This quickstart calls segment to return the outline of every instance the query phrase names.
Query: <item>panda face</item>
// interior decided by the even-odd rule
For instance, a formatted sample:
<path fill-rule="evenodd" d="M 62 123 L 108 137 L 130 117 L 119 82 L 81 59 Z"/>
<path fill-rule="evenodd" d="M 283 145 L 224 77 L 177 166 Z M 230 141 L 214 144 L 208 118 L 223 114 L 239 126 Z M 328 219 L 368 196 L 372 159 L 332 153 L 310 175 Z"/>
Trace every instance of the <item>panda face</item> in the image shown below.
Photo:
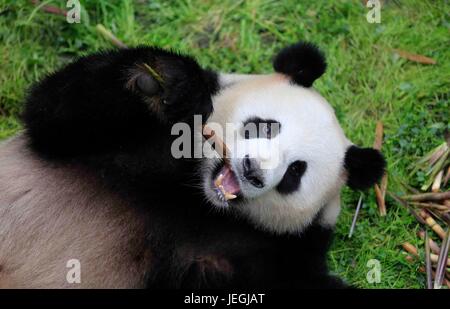
<path fill-rule="evenodd" d="M 344 165 L 346 151 L 351 144 L 345 136 L 330 105 L 315 90 L 294 84 L 289 78 L 281 74 L 259 76 L 251 76 L 226 88 L 214 98 L 214 112 L 208 121 L 208 125 L 224 128 L 224 139 L 230 151 L 230 162 L 226 165 L 222 159 L 204 159 L 203 164 L 203 187 L 205 195 L 211 203 L 218 207 L 227 207 L 245 215 L 258 226 L 277 232 L 293 232 L 300 231 L 312 221 L 320 211 L 331 202 L 339 199 L 339 192 L 346 179 L 346 172 Z M 218 178 L 226 192 L 238 197 L 227 201 L 222 192 L 217 189 Z M 253 125 L 258 130 L 246 130 Z M 331 211 L 337 216 L 339 209 Z"/>

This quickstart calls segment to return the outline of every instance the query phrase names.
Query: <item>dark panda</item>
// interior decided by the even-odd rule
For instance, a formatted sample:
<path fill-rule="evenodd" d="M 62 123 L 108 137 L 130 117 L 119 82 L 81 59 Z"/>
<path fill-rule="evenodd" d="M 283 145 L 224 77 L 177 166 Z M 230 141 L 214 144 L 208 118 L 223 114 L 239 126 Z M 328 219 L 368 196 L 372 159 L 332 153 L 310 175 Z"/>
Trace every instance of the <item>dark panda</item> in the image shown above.
<path fill-rule="evenodd" d="M 204 287 L 327 288 L 347 287 L 345 283 L 329 274 L 326 264 L 326 254 L 340 207 L 339 192 L 345 181 L 359 190 L 372 185 L 383 173 L 384 160 L 376 150 L 357 148 L 346 139 L 328 103 L 309 86 L 325 72 L 325 62 L 321 53 L 311 44 L 300 43 L 282 50 L 274 60 L 275 75 L 226 75 L 202 69 L 192 58 L 156 48 L 143 47 L 97 54 L 81 58 L 37 84 L 29 94 L 24 113 L 25 131 L 0 146 L 0 268 L 0 287 L 29 287 L 200 288 Z M 182 120 L 192 125 L 193 114 L 201 114 L 208 124 L 234 122 L 238 130 L 246 123 L 280 123 L 278 136 L 261 138 L 239 135 L 244 143 L 263 143 L 278 142 L 281 161 L 273 170 L 258 169 L 258 163 L 264 159 L 254 152 L 242 157 L 231 157 L 229 166 L 219 159 L 174 159 L 169 149 L 174 138 L 170 134 L 171 125 Z M 66 262 L 75 258 L 81 262 L 81 284 L 71 284 L 66 281 Z M 239 197 L 224 204 L 213 183 L 222 173 L 225 188 Z"/>

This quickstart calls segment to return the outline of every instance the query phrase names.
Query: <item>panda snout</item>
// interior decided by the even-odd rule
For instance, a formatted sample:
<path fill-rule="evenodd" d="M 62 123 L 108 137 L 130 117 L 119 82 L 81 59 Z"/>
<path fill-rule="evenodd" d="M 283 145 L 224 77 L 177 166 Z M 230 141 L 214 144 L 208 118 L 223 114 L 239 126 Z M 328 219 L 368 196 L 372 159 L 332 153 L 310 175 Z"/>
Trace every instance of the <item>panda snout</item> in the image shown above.
<path fill-rule="evenodd" d="M 246 180 L 252 185 L 257 188 L 263 188 L 265 184 L 264 183 L 264 179 L 258 164 L 257 160 L 253 159 L 250 158 L 249 155 L 246 155 L 243 160 L 242 162 L 243 170 L 243 175 Z"/>

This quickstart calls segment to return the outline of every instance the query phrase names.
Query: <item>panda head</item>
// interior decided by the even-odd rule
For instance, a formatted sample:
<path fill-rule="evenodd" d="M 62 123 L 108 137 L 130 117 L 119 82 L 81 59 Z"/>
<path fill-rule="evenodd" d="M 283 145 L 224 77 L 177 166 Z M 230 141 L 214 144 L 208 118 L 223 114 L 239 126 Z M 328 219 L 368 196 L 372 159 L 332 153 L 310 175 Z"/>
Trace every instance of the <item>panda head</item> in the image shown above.
<path fill-rule="evenodd" d="M 324 73 L 326 66 L 323 54 L 312 44 L 299 43 L 282 50 L 274 59 L 275 74 L 238 76 L 224 75 L 220 76 L 223 89 L 214 97 L 214 112 L 207 122 L 217 133 L 223 127 L 222 135 L 230 151 L 228 164 L 221 158 L 203 159 L 202 177 L 203 189 L 208 200 L 216 207 L 234 210 L 246 217 L 259 227 L 278 233 L 299 232 L 318 217 L 324 225 L 334 225 L 340 209 L 340 189 L 346 184 L 355 189 L 365 189 L 374 184 L 384 174 L 385 160 L 376 149 L 356 147 L 346 138 L 331 106 L 311 85 Z M 224 192 L 238 197 L 230 200 L 224 199 Z M 218 191 L 218 182 L 223 187 Z"/>

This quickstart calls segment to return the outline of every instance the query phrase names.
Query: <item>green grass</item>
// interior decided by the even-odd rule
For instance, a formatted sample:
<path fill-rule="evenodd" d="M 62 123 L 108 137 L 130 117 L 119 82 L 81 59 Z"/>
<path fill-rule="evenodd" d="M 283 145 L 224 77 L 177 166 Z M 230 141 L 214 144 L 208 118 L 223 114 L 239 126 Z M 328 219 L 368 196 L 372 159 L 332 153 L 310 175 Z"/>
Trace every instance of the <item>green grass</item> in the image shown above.
<path fill-rule="evenodd" d="M 77 56 L 111 46 L 94 31 L 96 23 L 102 23 L 128 45 L 143 43 L 178 49 L 193 54 L 202 64 L 218 70 L 247 73 L 272 72 L 271 59 L 277 49 L 301 39 L 315 42 L 326 52 L 329 64 L 327 73 L 315 85 L 334 107 L 348 137 L 357 144 L 372 146 L 376 121 L 384 121 L 386 134 L 383 147 L 389 166 L 389 190 L 400 192 L 399 179 L 414 184 L 420 183 L 422 175 L 407 178 L 408 166 L 421 155 L 441 143 L 444 130 L 449 127 L 450 111 L 449 97 L 450 93 L 450 19 L 447 1 L 429 0 L 389 1 L 382 7 L 382 24 L 369 24 L 365 17 L 368 11 L 359 1 L 230 1 L 226 0 L 210 1 L 81 1 L 84 9 L 81 24 L 68 24 L 63 17 L 44 13 L 36 9 L 26 1 L 0 0 L 0 139 L 12 135 L 21 128 L 17 119 L 26 89 L 34 81 Z M 388 199 L 388 216 L 383 218 L 378 215 L 373 193 L 368 191 L 353 238 L 348 239 L 347 235 L 359 193 L 346 190 L 343 196 L 343 211 L 338 223 L 336 239 L 330 255 L 330 266 L 337 273 L 359 287 L 372 288 L 424 288 L 424 276 L 417 272 L 418 264 L 406 263 L 398 245 L 405 240 L 422 247 L 414 233 L 419 227 L 405 210 Z M 395 56 L 389 48 L 398 48 L 437 59 L 437 65 L 421 65 Z M 371 285 L 366 281 L 367 263 L 371 258 L 381 261 L 382 272 L 381 283 Z M 66 1 L 45 1 L 63 7 Z"/>

